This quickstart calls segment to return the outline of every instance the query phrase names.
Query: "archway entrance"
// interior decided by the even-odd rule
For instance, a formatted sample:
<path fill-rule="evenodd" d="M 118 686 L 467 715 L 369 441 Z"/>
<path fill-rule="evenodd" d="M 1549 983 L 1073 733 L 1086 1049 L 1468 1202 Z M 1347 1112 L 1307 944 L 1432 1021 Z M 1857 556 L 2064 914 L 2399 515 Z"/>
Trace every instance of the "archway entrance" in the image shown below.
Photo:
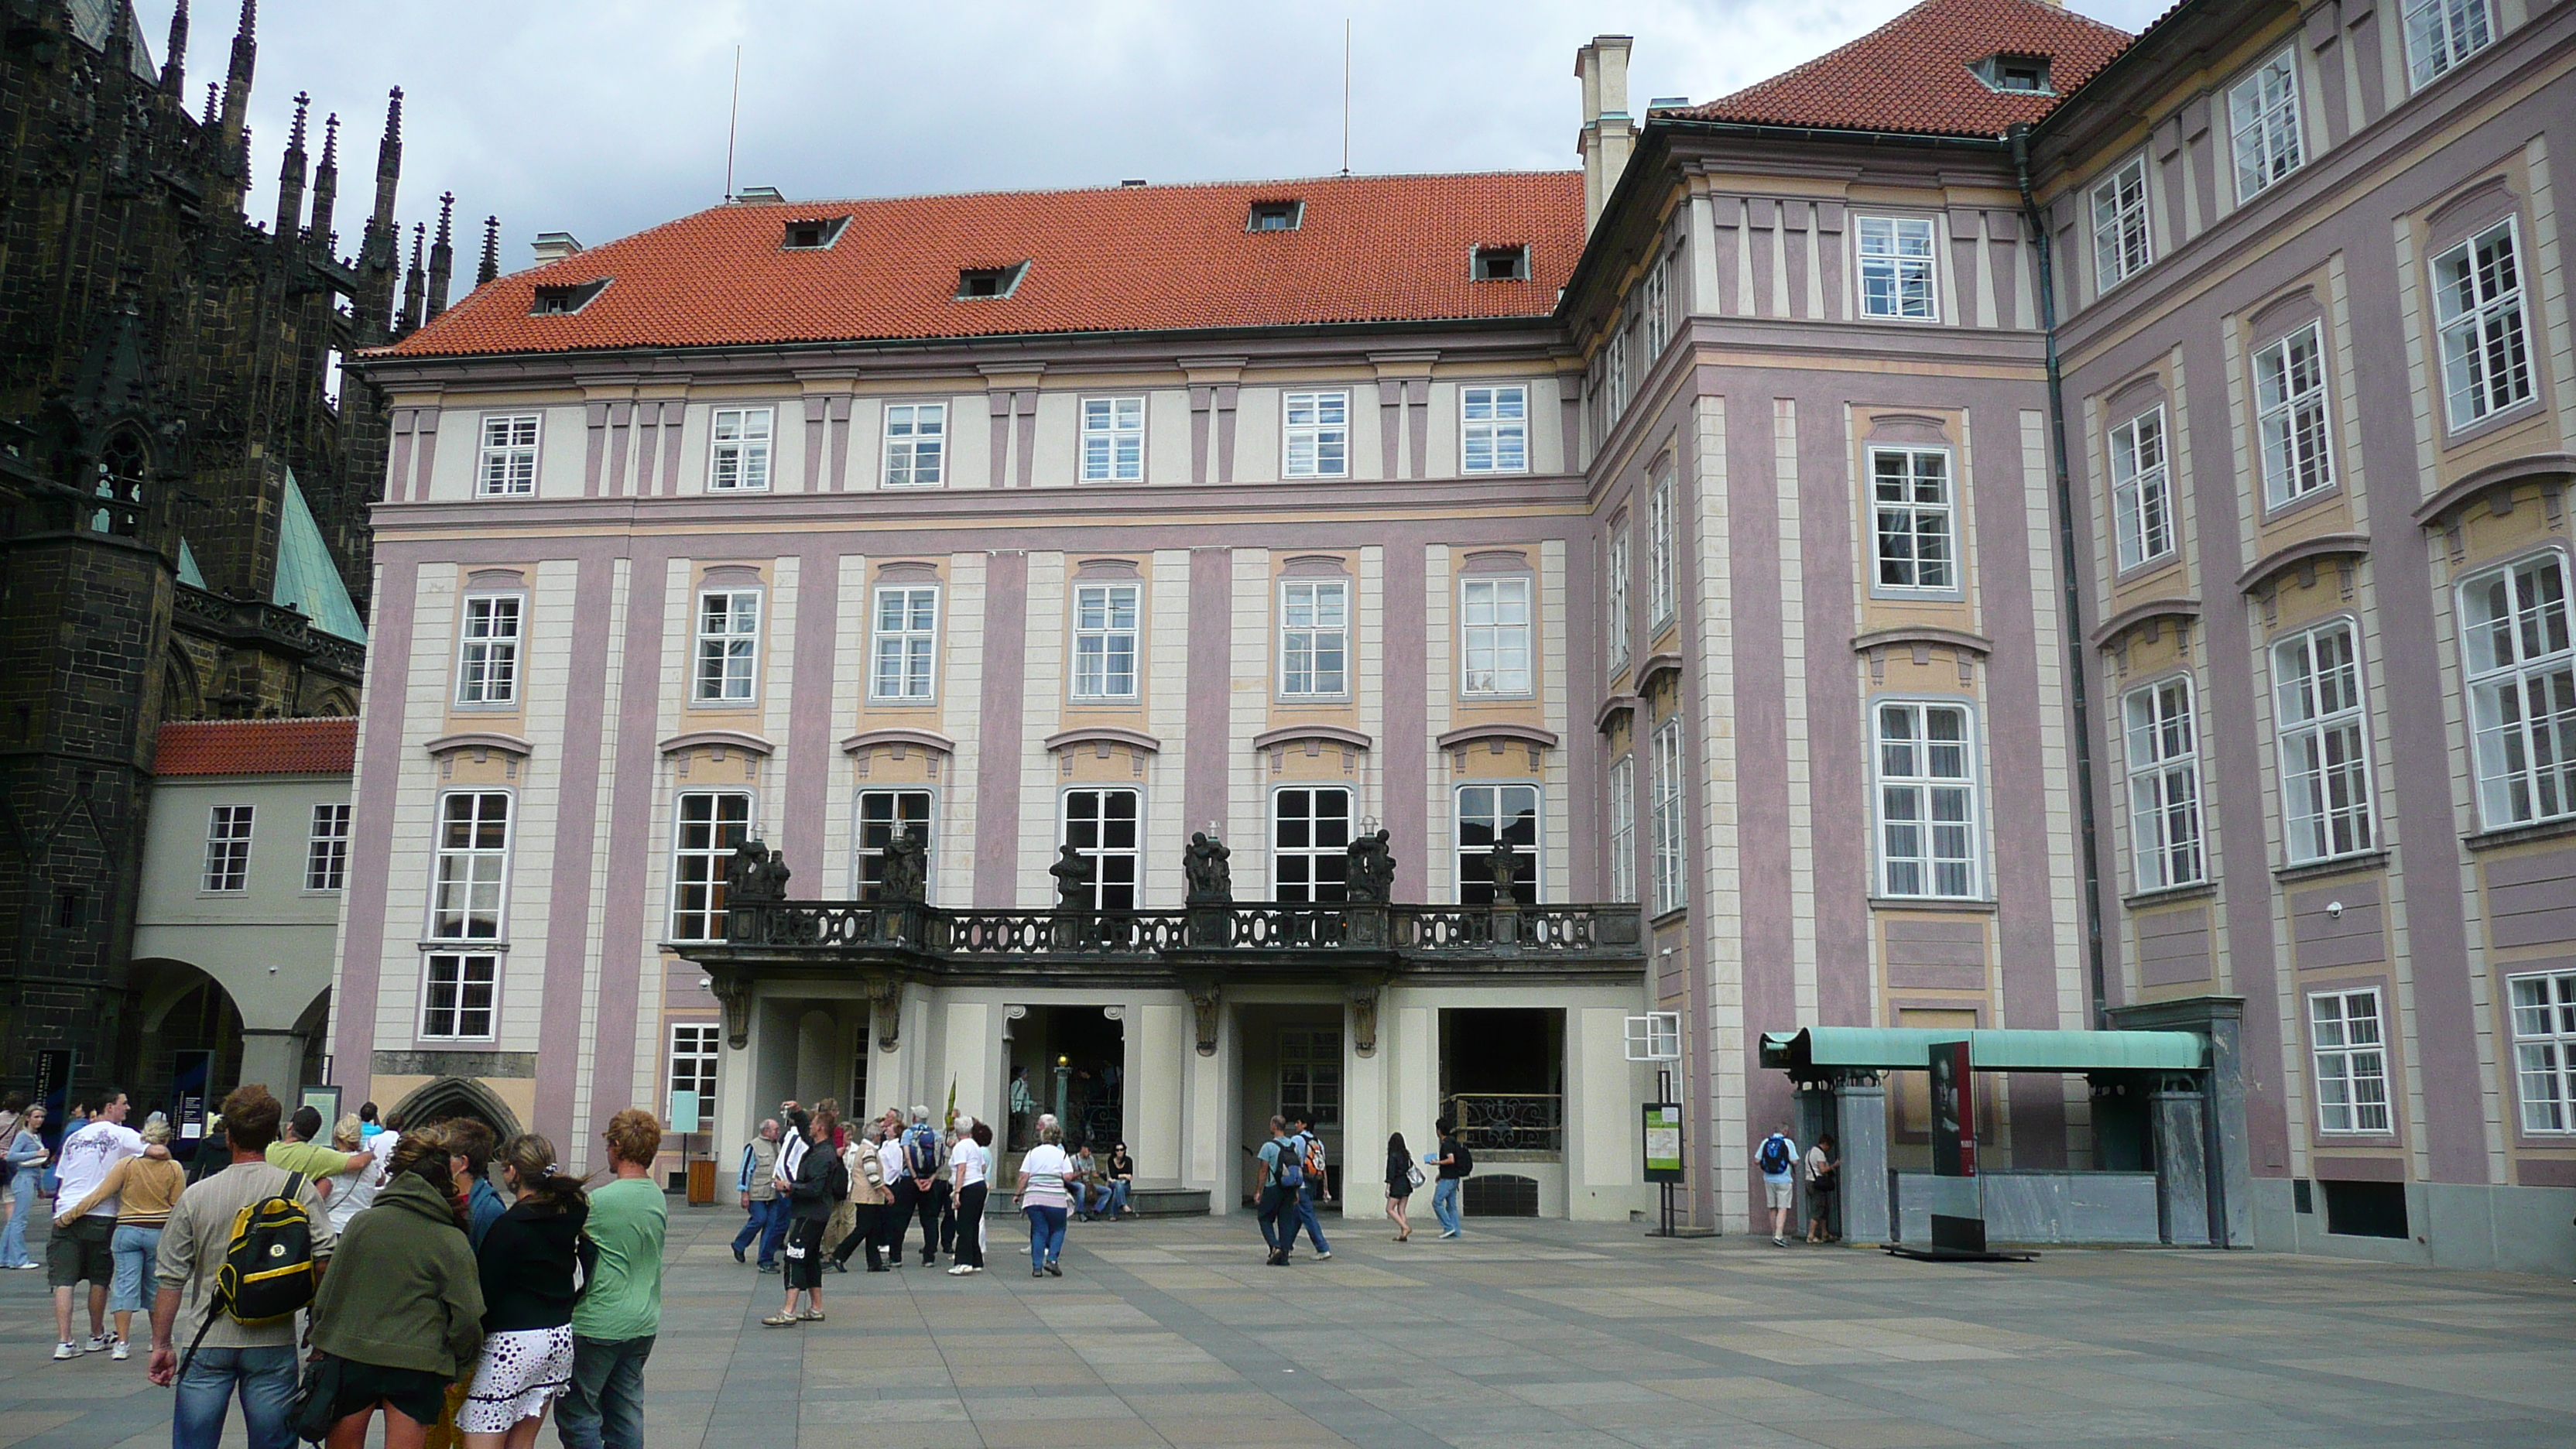
<path fill-rule="evenodd" d="M 434 1122 L 462 1118 L 478 1121 L 493 1132 L 496 1142 L 505 1142 L 524 1130 L 513 1112 L 482 1083 L 462 1077 L 443 1077 L 420 1086 L 395 1105 L 392 1114 L 405 1130 L 413 1130 Z"/>
<path fill-rule="evenodd" d="M 1123 1023 L 1097 1006 L 1030 1006 L 1015 1020 L 1007 1048 L 1003 1099 L 1010 1107 L 1008 1150 L 1021 1153 L 1035 1145 L 1038 1115 L 1053 1112 L 1063 1126 L 1067 1150 L 1085 1141 L 1104 1151 L 1123 1135 L 1126 1072 Z"/>

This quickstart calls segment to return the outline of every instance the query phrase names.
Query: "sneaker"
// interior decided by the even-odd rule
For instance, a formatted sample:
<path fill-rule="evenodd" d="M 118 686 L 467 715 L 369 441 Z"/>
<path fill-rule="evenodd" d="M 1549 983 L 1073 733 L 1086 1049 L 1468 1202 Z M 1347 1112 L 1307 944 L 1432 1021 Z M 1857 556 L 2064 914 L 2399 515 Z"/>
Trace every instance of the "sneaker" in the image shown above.
<path fill-rule="evenodd" d="M 1045 1271 L 1048 1275 L 1061 1278 L 1064 1274 L 1058 1262 L 1051 1259 L 1045 1264 Z"/>
<path fill-rule="evenodd" d="M 780 1265 L 776 1261 L 758 1264 L 757 1271 L 763 1273 L 777 1273 L 781 1271 Z"/>
<path fill-rule="evenodd" d="M 1438 1235 L 1443 1240 L 1456 1238 L 1462 1235 L 1459 1230 L 1449 1229 L 1445 1229 Z"/>
<path fill-rule="evenodd" d="M 742 1264 L 746 1262 L 745 1250 L 740 1245 L 732 1248 L 732 1252 L 738 1264 Z"/>
<path fill-rule="evenodd" d="M 947 1270 L 949 1276 L 965 1276 L 974 1271 L 970 1265 L 956 1265 Z"/>
<path fill-rule="evenodd" d="M 61 1361 L 73 1359 L 79 1355 L 80 1351 L 74 1344 L 68 1341 L 63 1341 L 58 1343 L 52 1356 L 55 1361 Z"/>
<path fill-rule="evenodd" d="M 1032 1277 L 1041 1279 L 1046 1275 L 1043 1269 L 1033 1266 L 1032 1271 Z"/>
<path fill-rule="evenodd" d="M 1328 1250 L 1320 1250 L 1316 1255 L 1318 1261 L 1330 1260 L 1333 1256 L 1332 1252 Z"/>
<path fill-rule="evenodd" d="M 1784 1247 L 1788 1246 L 1785 1236 L 1775 1236 L 1771 1241 L 1775 1247 Z"/>
<path fill-rule="evenodd" d="M 763 1327 L 770 1328 L 779 1328 L 797 1326 L 801 1320 L 792 1312 L 783 1312 L 777 1315 L 766 1317 L 760 1320 Z"/>
<path fill-rule="evenodd" d="M 115 1339 L 111 1333 L 104 1335 L 93 1335 L 87 1341 L 84 1352 L 93 1353 L 105 1351 L 110 1348 Z"/>
<path fill-rule="evenodd" d="M 115 1339 L 111 1352 L 111 1360 L 116 1361 L 127 1361 L 130 1357 L 130 1344 L 120 1336 Z"/>

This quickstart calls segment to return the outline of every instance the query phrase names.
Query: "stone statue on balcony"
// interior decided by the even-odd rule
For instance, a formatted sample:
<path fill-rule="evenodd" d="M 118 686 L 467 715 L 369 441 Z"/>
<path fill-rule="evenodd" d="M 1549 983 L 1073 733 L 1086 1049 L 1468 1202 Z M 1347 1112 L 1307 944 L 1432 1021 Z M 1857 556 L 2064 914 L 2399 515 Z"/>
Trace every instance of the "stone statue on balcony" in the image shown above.
<path fill-rule="evenodd" d="M 923 903 L 926 899 L 927 856 L 923 843 L 908 830 L 892 835 L 885 848 L 884 869 L 881 885 L 882 899 L 892 903 Z"/>
<path fill-rule="evenodd" d="M 748 905 L 784 900 L 787 881 L 793 875 L 780 856 L 773 855 L 763 841 L 748 839 L 738 845 L 726 864 L 725 879 L 728 905 Z"/>
<path fill-rule="evenodd" d="M 1517 904 L 1515 885 L 1519 856 L 1507 839 L 1497 839 L 1486 854 L 1486 864 L 1494 889 L 1494 902 L 1498 907 Z"/>
<path fill-rule="evenodd" d="M 1093 864 L 1073 845 L 1068 843 L 1060 847 L 1059 859 L 1048 868 L 1056 883 L 1057 909 L 1063 911 L 1089 911 L 1093 909 Z"/>
<path fill-rule="evenodd" d="M 1390 900 L 1396 865 L 1390 846 L 1390 833 L 1384 828 L 1373 833 L 1360 835 L 1346 846 L 1346 900 L 1355 903 L 1384 903 Z"/>
<path fill-rule="evenodd" d="M 1187 884 L 1187 903 L 1191 905 L 1228 904 L 1232 903 L 1229 848 L 1204 832 L 1194 832 L 1186 852 L 1184 865 Z"/>

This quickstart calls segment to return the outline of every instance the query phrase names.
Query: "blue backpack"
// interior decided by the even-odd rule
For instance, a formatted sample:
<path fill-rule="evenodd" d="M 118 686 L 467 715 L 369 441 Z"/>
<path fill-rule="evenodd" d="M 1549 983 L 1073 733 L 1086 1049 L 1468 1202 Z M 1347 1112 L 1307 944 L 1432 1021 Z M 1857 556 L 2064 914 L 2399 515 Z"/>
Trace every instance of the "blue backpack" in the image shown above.
<path fill-rule="evenodd" d="M 932 1178 L 938 1174 L 939 1145 L 937 1133 L 927 1122 L 913 1124 L 906 1132 L 904 1138 L 904 1155 L 908 1171 L 916 1179 Z"/>
<path fill-rule="evenodd" d="M 1784 1176 L 1790 1172 L 1793 1160 L 1791 1143 L 1784 1137 L 1776 1133 L 1766 1139 L 1760 1150 L 1760 1167 L 1765 1174 L 1773 1177 Z"/>

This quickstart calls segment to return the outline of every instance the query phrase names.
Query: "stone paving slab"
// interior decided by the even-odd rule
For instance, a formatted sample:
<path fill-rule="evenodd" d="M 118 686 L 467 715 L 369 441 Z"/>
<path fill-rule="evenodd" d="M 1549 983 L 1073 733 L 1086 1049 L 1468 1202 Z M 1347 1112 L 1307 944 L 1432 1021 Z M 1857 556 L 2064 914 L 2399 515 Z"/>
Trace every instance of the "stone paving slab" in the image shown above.
<path fill-rule="evenodd" d="M 1063 1446 L 1277 1449 L 1353 1444 L 1398 1449 L 1935 1449 L 1939 1446 L 2476 1446 L 2567 1449 L 2576 1433 L 2576 1288 L 2552 1278 L 2457 1273 L 2288 1256 L 2147 1251 L 2053 1252 L 2025 1265 L 1929 1265 L 1844 1249 L 1773 1249 L 1760 1240 L 1657 1241 L 1624 1227 L 1480 1220 L 1464 1241 L 1394 1243 L 1373 1224 L 1330 1224 L 1337 1256 L 1269 1269 L 1248 1218 L 1073 1226 L 1061 1279 L 1030 1279 L 997 1220 L 990 1272 L 960 1279 L 922 1268 L 826 1276 L 826 1322 L 770 1331 L 780 1283 L 730 1261 L 733 1211 L 675 1208 L 663 1335 L 646 1376 L 652 1449 Z M 169 1397 L 143 1381 L 144 1360 L 49 1362 L 53 1333 L 42 1273 L 0 1273 L 0 1449 L 103 1449 L 168 1444 Z"/>

